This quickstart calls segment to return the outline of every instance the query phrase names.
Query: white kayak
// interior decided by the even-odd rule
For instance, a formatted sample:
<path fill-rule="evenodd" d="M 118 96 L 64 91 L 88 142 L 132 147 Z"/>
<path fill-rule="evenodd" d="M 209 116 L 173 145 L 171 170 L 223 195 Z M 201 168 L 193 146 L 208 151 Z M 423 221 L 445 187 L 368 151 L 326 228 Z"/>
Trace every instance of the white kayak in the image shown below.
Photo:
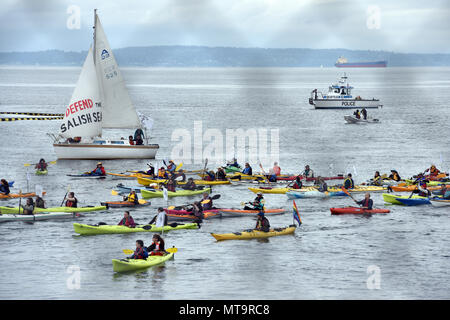
<path fill-rule="evenodd" d="M 450 200 L 442 199 L 430 199 L 432 206 L 439 207 L 450 206 Z"/>
<path fill-rule="evenodd" d="M 286 194 L 289 199 L 306 198 L 327 198 L 337 196 L 346 196 L 348 195 L 343 192 L 331 192 L 325 191 L 327 192 L 312 191 L 298 192 L 294 191 L 290 191 L 286 193 Z"/>
<path fill-rule="evenodd" d="M 354 124 L 357 123 L 380 123 L 379 119 L 368 118 L 365 120 L 361 118 L 362 119 L 359 119 L 353 116 L 344 116 L 344 118 L 347 122 L 348 123 Z"/>
<path fill-rule="evenodd" d="M 64 219 L 77 217 L 79 215 L 76 213 L 63 212 L 61 213 L 55 212 L 53 213 L 46 213 L 30 215 L 20 214 L 0 214 L 0 222 L 17 221 L 36 221 L 56 219 Z"/>

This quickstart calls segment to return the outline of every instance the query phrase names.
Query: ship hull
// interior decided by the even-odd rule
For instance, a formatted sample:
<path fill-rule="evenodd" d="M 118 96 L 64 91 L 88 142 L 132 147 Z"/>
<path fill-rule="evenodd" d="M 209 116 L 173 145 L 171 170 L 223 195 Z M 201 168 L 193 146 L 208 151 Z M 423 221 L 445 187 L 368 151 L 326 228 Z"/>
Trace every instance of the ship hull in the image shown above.
<path fill-rule="evenodd" d="M 383 68 L 387 67 L 387 61 L 378 61 L 374 62 L 370 62 L 352 63 L 337 63 L 336 62 L 335 67 L 344 68 Z"/>
<path fill-rule="evenodd" d="M 53 144 L 54 150 L 58 159 L 91 159 L 95 160 L 112 159 L 154 159 L 159 148 L 159 145 L 155 144 L 151 145 L 126 145 L 122 146 L 112 145 L 84 144 L 71 144 L 61 143 L 59 144 Z"/>
<path fill-rule="evenodd" d="M 334 99 L 311 99 L 310 104 L 314 105 L 314 109 L 362 109 L 360 108 L 372 109 L 382 107 L 382 105 L 378 99 L 368 100 L 344 99 L 346 100 Z"/>

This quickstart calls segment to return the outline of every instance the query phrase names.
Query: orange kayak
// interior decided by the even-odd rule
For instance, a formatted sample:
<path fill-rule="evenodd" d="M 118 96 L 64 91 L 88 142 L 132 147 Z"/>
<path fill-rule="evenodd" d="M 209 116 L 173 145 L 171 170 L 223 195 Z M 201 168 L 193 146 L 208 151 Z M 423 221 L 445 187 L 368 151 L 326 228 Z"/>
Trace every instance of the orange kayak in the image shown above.
<path fill-rule="evenodd" d="M 11 193 L 7 195 L 1 194 L 0 195 L 0 199 L 18 198 L 34 197 L 37 195 L 34 193 L 29 193 L 15 194 L 11 194 Z M 45 192 L 42 193 L 45 194 Z"/>
<path fill-rule="evenodd" d="M 391 186 L 391 189 L 396 192 L 411 192 L 417 189 L 417 185 L 411 185 L 409 186 Z M 426 188 L 431 191 L 439 190 L 442 188 L 439 186 L 430 186 Z M 446 188 L 449 189 L 450 189 L 450 185 L 447 185 Z"/>

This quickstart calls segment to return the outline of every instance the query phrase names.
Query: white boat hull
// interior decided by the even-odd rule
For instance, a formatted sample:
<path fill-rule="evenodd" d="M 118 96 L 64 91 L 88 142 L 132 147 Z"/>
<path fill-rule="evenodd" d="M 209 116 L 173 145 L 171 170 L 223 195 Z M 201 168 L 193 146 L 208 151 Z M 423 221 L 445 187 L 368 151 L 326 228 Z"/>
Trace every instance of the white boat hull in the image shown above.
<path fill-rule="evenodd" d="M 383 107 L 379 100 L 375 99 L 371 100 L 343 99 L 311 99 L 311 104 L 313 104 L 316 109 L 349 109 L 376 108 Z"/>
<path fill-rule="evenodd" d="M 112 159 L 154 159 L 159 148 L 159 145 L 155 144 L 151 145 L 111 145 L 89 144 L 82 144 L 84 143 L 74 144 L 61 143 L 59 144 L 53 144 L 54 150 L 58 159 L 91 159 L 95 160 Z"/>
<path fill-rule="evenodd" d="M 354 124 L 354 123 L 358 124 L 359 123 L 379 123 L 379 120 L 377 119 L 366 119 L 368 120 L 360 119 L 355 118 L 357 117 L 349 116 L 344 116 L 344 118 L 347 122 L 348 123 Z"/>
<path fill-rule="evenodd" d="M 450 200 L 438 200 L 430 199 L 430 203 L 431 201 L 432 206 L 439 207 L 450 206 Z"/>
<path fill-rule="evenodd" d="M 0 222 L 17 221 L 39 221 L 44 220 L 61 219 L 65 219 L 76 218 L 78 214 L 74 213 L 44 213 L 40 214 L 29 215 L 21 214 L 4 214 L 0 215 Z"/>

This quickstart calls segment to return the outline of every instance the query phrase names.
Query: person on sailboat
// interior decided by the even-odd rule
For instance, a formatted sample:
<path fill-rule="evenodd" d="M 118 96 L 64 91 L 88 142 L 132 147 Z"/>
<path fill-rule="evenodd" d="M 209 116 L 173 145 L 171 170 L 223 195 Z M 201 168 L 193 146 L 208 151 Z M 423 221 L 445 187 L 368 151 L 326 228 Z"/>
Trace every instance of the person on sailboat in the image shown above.
<path fill-rule="evenodd" d="M 160 227 L 164 226 L 168 224 L 168 218 L 164 209 L 165 208 L 160 207 L 159 206 L 157 215 L 155 215 L 149 223 L 150 224 L 156 224 L 156 227 Z"/>
<path fill-rule="evenodd" d="M 102 162 L 98 162 L 97 165 L 96 169 L 95 169 L 92 171 L 91 171 L 90 175 L 99 176 L 105 176 L 106 174 L 106 172 L 102 164 Z"/>
<path fill-rule="evenodd" d="M 136 224 L 130 214 L 129 211 L 125 211 L 124 214 L 124 216 L 118 224 L 119 225 L 123 225 L 132 228 L 136 227 Z"/>
<path fill-rule="evenodd" d="M 138 128 L 138 130 L 137 128 L 134 134 L 134 138 L 132 138 L 136 141 L 138 138 L 139 135 L 141 139 L 141 141 L 144 137 L 144 133 L 142 129 Z"/>
<path fill-rule="evenodd" d="M 4 179 L 1 179 L 0 186 L 0 192 L 1 194 L 6 195 L 10 194 L 10 189 L 8 181 Z"/>
<path fill-rule="evenodd" d="M 129 143 L 130 145 L 134 145 L 135 144 L 134 141 L 133 136 L 130 135 L 129 138 Z"/>
<path fill-rule="evenodd" d="M 69 192 L 67 198 L 65 205 L 67 207 L 71 207 L 76 208 L 78 203 L 78 199 L 75 197 L 74 192 Z"/>
<path fill-rule="evenodd" d="M 124 199 L 122 200 L 126 201 L 131 202 L 137 205 L 138 203 L 139 205 L 139 200 L 135 190 L 132 189 L 129 195 L 124 197 Z"/>
<path fill-rule="evenodd" d="M 35 169 L 39 170 L 40 171 L 44 171 L 46 170 L 48 165 L 47 164 L 43 158 L 42 157 L 39 161 L 39 163 L 35 165 Z"/>

